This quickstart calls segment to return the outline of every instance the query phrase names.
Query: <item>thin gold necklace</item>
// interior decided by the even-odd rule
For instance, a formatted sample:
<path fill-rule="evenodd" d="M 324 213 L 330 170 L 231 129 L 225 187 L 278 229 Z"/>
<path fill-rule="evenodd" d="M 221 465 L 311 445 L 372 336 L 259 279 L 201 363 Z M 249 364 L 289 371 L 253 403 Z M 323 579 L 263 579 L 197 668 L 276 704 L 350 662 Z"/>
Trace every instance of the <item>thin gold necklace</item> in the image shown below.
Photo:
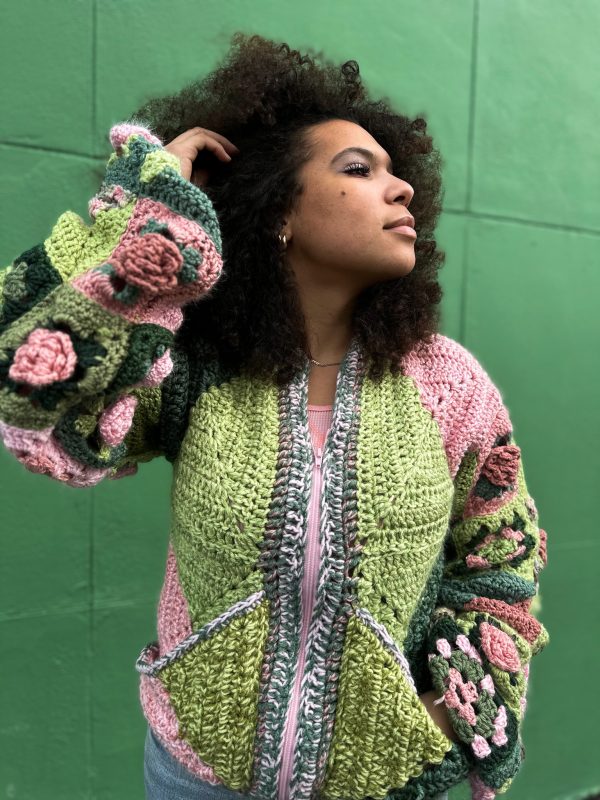
<path fill-rule="evenodd" d="M 316 365 L 318 366 L 325 367 L 335 365 L 339 365 L 343 362 L 335 362 L 328 364 L 322 364 L 311 357 L 310 356 L 310 361 Z"/>

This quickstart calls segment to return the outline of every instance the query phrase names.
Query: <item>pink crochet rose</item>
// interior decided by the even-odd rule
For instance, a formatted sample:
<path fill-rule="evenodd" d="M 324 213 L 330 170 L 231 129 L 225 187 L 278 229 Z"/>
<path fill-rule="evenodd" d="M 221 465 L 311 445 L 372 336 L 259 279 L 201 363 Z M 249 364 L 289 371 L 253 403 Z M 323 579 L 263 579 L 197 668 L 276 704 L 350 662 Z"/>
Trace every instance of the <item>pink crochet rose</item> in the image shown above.
<path fill-rule="evenodd" d="M 506 487 L 515 483 L 518 473 L 520 454 L 520 448 L 515 445 L 508 445 L 495 448 L 490 454 L 482 468 L 482 474 L 493 484 L 500 487 Z"/>
<path fill-rule="evenodd" d="M 77 363 L 77 358 L 71 339 L 67 333 L 59 331 L 54 331 L 43 328 L 38 328 L 31 332 L 26 340 L 17 350 L 8 374 L 11 379 L 34 386 L 44 386 L 59 381 L 65 380 L 73 374 Z"/>
<path fill-rule="evenodd" d="M 521 669 L 521 664 L 515 643 L 508 634 L 496 627 L 486 622 L 482 622 L 479 627 L 481 638 L 481 646 L 489 661 L 493 664 L 506 671 L 512 672 L 516 672 Z"/>
<path fill-rule="evenodd" d="M 178 284 L 177 275 L 183 263 L 183 257 L 176 244 L 160 234 L 154 233 L 147 233 L 137 239 L 130 245 L 122 249 L 118 256 L 112 259 L 110 263 L 116 275 L 130 285 L 135 286 L 150 294 L 158 294 L 176 288 Z"/>

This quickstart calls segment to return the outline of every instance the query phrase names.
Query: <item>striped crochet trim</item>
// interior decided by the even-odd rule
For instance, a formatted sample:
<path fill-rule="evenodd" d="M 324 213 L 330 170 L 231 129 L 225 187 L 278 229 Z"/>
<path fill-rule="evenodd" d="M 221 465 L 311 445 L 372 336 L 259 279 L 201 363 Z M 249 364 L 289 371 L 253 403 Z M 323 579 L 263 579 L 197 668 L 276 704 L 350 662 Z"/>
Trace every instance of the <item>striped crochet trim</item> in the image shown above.
<path fill-rule="evenodd" d="M 352 563 L 356 563 L 358 556 L 355 540 L 357 534 L 356 447 L 360 415 L 358 395 L 365 373 L 364 357 L 355 335 L 340 367 L 331 427 L 326 441 L 322 463 L 323 489 L 320 512 L 321 545 L 320 550 L 321 564 L 314 607 L 307 640 L 307 659 L 302 680 L 299 708 L 311 710 L 310 714 L 303 713 L 299 719 L 291 781 L 291 798 L 309 796 L 313 786 L 323 780 L 333 732 L 338 697 L 337 690 L 345 633 L 352 608 L 356 606 L 357 576 L 346 578 Z"/>
<path fill-rule="evenodd" d="M 159 646 L 157 641 L 149 643 L 142 651 L 136 662 L 136 669 L 139 673 L 151 676 L 155 676 L 169 665 L 179 660 L 184 656 L 200 642 L 205 641 L 215 635 L 229 624 L 232 618 L 244 616 L 260 605 L 265 595 L 264 591 L 260 590 L 244 600 L 237 603 L 221 615 L 205 625 L 197 631 L 188 636 L 162 657 L 156 658 Z"/>
<path fill-rule="evenodd" d="M 290 698 L 295 663 L 298 655 L 301 606 L 302 555 L 307 531 L 312 453 L 306 408 L 309 360 L 287 387 L 279 391 L 280 440 L 276 472 L 278 479 L 273 492 L 262 543 L 259 564 L 265 575 L 265 591 L 271 611 L 263 664 L 263 678 L 259 700 L 259 716 L 251 794 L 258 797 L 275 797 L 281 762 L 285 715 Z M 286 570 L 279 568 L 283 553 L 286 560 Z"/>
<path fill-rule="evenodd" d="M 392 654 L 402 670 L 406 678 L 413 690 L 417 693 L 416 685 L 413 678 L 408 660 L 398 647 L 383 625 L 377 622 L 369 611 L 363 608 L 360 608 L 355 611 L 356 616 L 362 620 L 366 625 L 370 627 L 387 650 Z"/>

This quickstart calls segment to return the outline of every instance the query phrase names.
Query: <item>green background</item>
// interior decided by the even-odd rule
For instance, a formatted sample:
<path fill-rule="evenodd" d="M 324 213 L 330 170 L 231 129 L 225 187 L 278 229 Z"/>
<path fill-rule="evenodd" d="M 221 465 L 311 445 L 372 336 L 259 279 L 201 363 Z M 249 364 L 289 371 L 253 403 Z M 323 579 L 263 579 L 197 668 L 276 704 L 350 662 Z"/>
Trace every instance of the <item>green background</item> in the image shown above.
<path fill-rule="evenodd" d="M 549 564 L 541 576 L 541 618 L 551 634 L 551 644 L 532 664 L 528 709 L 524 725 L 527 760 L 506 796 L 515 800 L 583 798 L 599 788 L 596 682 L 600 543 L 596 520 L 600 467 L 598 354 L 600 334 L 597 312 L 600 283 L 600 109 L 598 98 L 600 6 L 596 0 L 568 4 L 554 0 L 427 0 L 417 3 L 305 0 L 301 3 L 169 0 L 4 0 L 0 12 L 0 175 L 0 264 L 6 266 L 22 251 L 46 238 L 60 213 L 71 208 L 88 220 L 87 203 L 98 187 L 110 149 L 107 131 L 148 97 L 172 91 L 217 64 L 236 30 L 261 34 L 301 49 L 311 47 L 337 62 L 356 58 L 367 86 L 408 115 L 424 114 L 444 160 L 445 198 L 438 239 L 448 258 L 440 276 L 445 290 L 442 331 L 472 351 L 502 391 L 524 459 L 527 481 L 549 539 Z M 0 446 L 2 557 L 0 561 L 0 798 L 141 800 L 144 729 L 134 663 L 142 647 L 155 637 L 155 615 L 167 551 L 171 466 L 160 459 L 141 466 L 136 476 L 81 491 L 28 472 Z M 466 798 L 466 786 L 452 791 L 451 800 Z"/>

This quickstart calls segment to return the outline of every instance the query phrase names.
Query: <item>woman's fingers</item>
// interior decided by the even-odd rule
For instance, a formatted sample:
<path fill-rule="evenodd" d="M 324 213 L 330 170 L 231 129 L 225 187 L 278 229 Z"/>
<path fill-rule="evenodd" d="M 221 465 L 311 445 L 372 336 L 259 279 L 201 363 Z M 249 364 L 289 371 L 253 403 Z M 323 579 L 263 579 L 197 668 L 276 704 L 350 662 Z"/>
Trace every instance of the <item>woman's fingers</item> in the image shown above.
<path fill-rule="evenodd" d="M 205 129 L 200 129 L 201 132 L 202 130 L 210 136 L 214 138 L 223 145 L 224 149 L 228 151 L 231 150 L 235 153 L 239 153 L 239 148 L 223 135 L 216 132 Z"/>
<path fill-rule="evenodd" d="M 205 135 L 200 141 L 204 143 L 204 147 L 197 146 L 197 152 L 199 152 L 203 149 L 211 150 L 216 156 L 221 158 L 224 156 L 229 159 L 231 159 L 230 155 L 222 144 L 210 136 Z M 196 145 L 195 140 L 191 140 Z"/>
<path fill-rule="evenodd" d="M 203 136 L 211 137 L 221 143 L 225 150 L 231 150 L 234 152 L 239 152 L 239 149 L 228 139 L 223 135 L 205 128 L 195 127 L 186 131 L 172 141 L 177 142 L 180 140 L 194 139 L 198 138 L 201 140 Z"/>
<path fill-rule="evenodd" d="M 209 151 L 222 161 L 231 161 L 233 155 L 239 154 L 239 148 L 222 135 L 204 128 L 192 128 L 179 135 L 166 145 L 165 149 L 178 156 L 181 164 L 183 177 L 190 181 L 193 170 L 193 163 L 201 151 Z M 204 184 L 206 182 L 208 175 L 203 173 L 202 178 Z"/>

